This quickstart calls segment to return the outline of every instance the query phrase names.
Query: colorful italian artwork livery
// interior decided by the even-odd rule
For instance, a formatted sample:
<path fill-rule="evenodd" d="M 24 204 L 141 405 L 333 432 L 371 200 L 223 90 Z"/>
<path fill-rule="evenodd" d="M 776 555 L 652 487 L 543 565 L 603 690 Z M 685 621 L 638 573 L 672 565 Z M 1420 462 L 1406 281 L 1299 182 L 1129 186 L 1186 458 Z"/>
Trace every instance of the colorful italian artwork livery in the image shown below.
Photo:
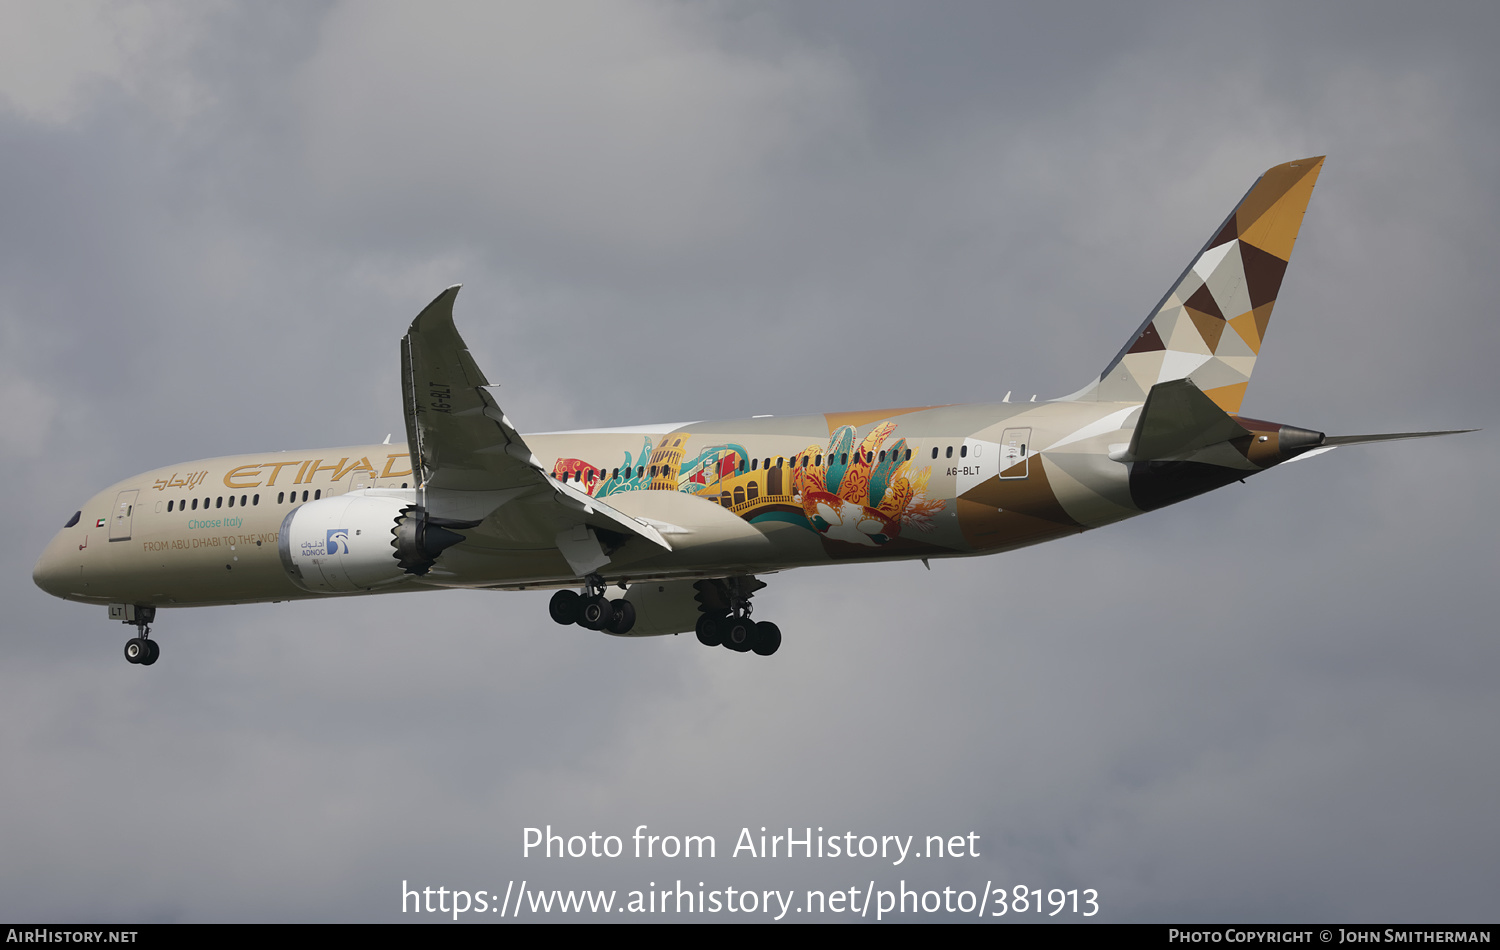
<path fill-rule="evenodd" d="M 856 429 L 848 425 L 837 427 L 826 445 L 813 443 L 792 457 L 753 458 L 741 444 L 730 442 L 706 447 L 687 459 L 691 433 L 668 433 L 655 447 L 647 436 L 637 455 L 626 452 L 620 466 L 606 469 L 577 458 L 559 458 L 552 468 L 552 477 L 600 499 L 627 490 L 683 491 L 712 501 L 752 523 L 781 521 L 804 527 L 829 540 L 865 547 L 887 545 L 908 531 L 931 532 L 934 516 L 944 509 L 944 501 L 927 497 L 932 467 L 914 468 L 912 450 L 903 437 L 886 446 L 897 424 L 884 421 L 856 444 Z"/>

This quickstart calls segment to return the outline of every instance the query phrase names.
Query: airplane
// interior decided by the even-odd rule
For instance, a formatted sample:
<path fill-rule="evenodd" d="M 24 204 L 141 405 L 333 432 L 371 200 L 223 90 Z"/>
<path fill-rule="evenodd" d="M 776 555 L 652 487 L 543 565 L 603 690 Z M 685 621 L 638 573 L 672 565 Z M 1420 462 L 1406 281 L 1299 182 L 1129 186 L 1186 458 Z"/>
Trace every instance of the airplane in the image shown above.
<path fill-rule="evenodd" d="M 108 607 L 109 618 L 136 627 L 124 650 L 128 662 L 149 667 L 160 655 L 150 629 L 158 609 L 451 588 L 552 591 L 551 619 L 622 637 L 695 632 L 701 644 L 769 656 L 783 640 L 776 623 L 750 619 L 761 575 L 821 564 L 988 555 L 1065 537 L 1161 508 L 1286 463 L 1347 445 L 1450 434 L 1472 430 L 1341 436 L 1242 415 L 1241 405 L 1323 156 L 1273 166 L 1258 179 L 1106 368 L 1080 391 L 1048 401 L 914 407 L 521 435 L 499 404 L 452 321 L 457 285 L 442 292 L 414 320 L 400 346 L 406 442 L 242 455 L 183 463 L 135 475 L 96 494 L 69 519 L 35 564 L 34 582 L 55 597 Z"/>

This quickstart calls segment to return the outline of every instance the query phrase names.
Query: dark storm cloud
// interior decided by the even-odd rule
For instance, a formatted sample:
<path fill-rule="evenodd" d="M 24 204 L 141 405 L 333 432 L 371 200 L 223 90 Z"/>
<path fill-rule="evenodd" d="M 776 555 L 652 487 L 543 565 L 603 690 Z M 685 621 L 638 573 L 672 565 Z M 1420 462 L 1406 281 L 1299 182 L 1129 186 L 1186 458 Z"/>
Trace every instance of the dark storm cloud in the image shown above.
<path fill-rule="evenodd" d="M 500 889 L 511 877 L 564 888 L 684 880 L 831 888 L 866 882 L 1099 888 L 1113 920 L 1472 920 L 1485 915 L 1496 870 L 1492 599 L 1495 444 L 1489 434 L 1339 451 L 1108 530 L 997 558 L 777 574 L 756 605 L 788 633 L 774 662 L 753 663 L 680 637 L 625 643 L 552 626 L 541 596 L 463 593 L 171 612 L 157 625 L 165 656 L 150 672 L 126 667 L 103 610 L 53 602 L 29 583 L 35 554 L 83 498 L 121 476 L 180 458 L 372 440 L 401 429 L 395 343 L 413 314 L 446 284 L 464 281 L 456 318 L 514 421 L 529 429 L 1064 394 L 1096 374 L 1257 173 L 1286 159 L 1328 153 L 1247 402 L 1247 413 L 1340 432 L 1490 425 L 1496 412 L 1495 243 L 1493 13 L 1482 7 L 1259 7 L 1002 10 L 987 4 L 696 6 L 456 6 L 434 15 L 374 4 L 274 8 L 82 7 L 62 26 L 4 14 L 55 52 L 47 71 L 0 70 L 0 161 L 9 200 L 0 231 L 0 390 L 10 411 L 0 439 L 22 500 L 5 561 L 6 625 L 3 907 L 12 918 L 71 920 L 396 920 L 401 879 Z M 549 823 L 569 832 L 715 833 L 723 850 L 742 826 L 982 835 L 979 859 L 918 865 L 550 862 L 519 858 L 521 827 Z"/>

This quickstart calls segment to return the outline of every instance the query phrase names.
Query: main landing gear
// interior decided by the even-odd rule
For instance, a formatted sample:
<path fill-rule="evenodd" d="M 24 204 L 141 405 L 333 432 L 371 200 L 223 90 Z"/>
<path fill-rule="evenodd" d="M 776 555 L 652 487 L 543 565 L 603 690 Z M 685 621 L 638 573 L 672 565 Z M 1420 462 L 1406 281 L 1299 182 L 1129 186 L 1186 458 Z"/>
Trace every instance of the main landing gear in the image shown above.
<path fill-rule="evenodd" d="M 706 646 L 722 646 L 734 652 L 752 652 L 761 656 L 769 656 L 775 653 L 781 644 L 782 637 L 778 625 L 767 621 L 753 622 L 750 600 L 754 593 L 767 585 L 751 576 L 737 576 L 726 578 L 701 581 L 696 584 L 701 615 L 696 625 L 697 639 Z"/>
<path fill-rule="evenodd" d="M 549 605 L 549 612 L 554 621 L 562 625 L 577 624 L 586 629 L 620 635 L 628 634 L 634 625 L 636 617 L 634 604 L 624 599 L 611 601 L 603 595 L 607 585 L 597 574 L 586 577 L 586 588 L 583 594 L 570 590 L 560 590 L 554 594 Z"/>
<path fill-rule="evenodd" d="M 155 613 L 155 606 L 130 605 L 122 608 L 111 607 L 111 617 L 136 627 L 139 635 L 128 640 L 124 649 L 124 656 L 128 663 L 149 666 L 155 663 L 159 656 L 159 644 L 150 638 L 150 623 L 154 621 Z"/>

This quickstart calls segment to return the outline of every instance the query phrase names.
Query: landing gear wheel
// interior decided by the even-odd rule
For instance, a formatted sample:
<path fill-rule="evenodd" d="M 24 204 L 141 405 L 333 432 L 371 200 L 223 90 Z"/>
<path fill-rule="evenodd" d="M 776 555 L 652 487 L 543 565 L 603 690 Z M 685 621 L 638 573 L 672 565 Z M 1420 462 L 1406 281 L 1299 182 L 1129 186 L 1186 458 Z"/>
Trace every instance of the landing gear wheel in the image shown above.
<path fill-rule="evenodd" d="M 611 634 L 620 635 L 627 635 L 632 628 L 636 619 L 636 611 L 633 603 L 623 599 L 612 602 L 613 616 L 604 629 Z"/>
<path fill-rule="evenodd" d="M 751 643 L 754 633 L 755 625 L 748 617 L 742 616 L 729 617 L 722 625 L 721 629 L 723 633 L 723 646 L 735 652 L 748 652 L 751 648 Z"/>
<path fill-rule="evenodd" d="M 723 625 L 727 616 L 721 612 L 703 613 L 696 623 L 696 632 L 697 638 L 703 645 L 711 647 L 722 645 L 723 640 Z"/>
<path fill-rule="evenodd" d="M 755 625 L 751 645 L 753 652 L 761 656 L 769 656 L 775 653 L 781 644 L 782 637 L 778 626 L 770 622 L 760 622 Z"/>
<path fill-rule="evenodd" d="M 159 656 L 160 650 L 159 645 L 156 641 L 145 639 L 143 642 L 147 649 L 147 655 L 138 661 L 140 665 L 149 666 L 155 663 Z"/>
<path fill-rule="evenodd" d="M 577 622 L 586 629 L 598 631 L 604 629 L 613 620 L 615 613 L 614 607 L 608 599 L 601 595 L 580 598 L 580 614 Z"/>
<path fill-rule="evenodd" d="M 581 609 L 581 596 L 574 590 L 559 590 L 553 596 L 549 604 L 549 612 L 552 619 L 560 625 L 570 625 L 578 622 Z"/>
<path fill-rule="evenodd" d="M 124 649 L 125 659 L 132 664 L 140 664 L 149 654 L 148 640 L 137 637 L 128 640 Z"/>

